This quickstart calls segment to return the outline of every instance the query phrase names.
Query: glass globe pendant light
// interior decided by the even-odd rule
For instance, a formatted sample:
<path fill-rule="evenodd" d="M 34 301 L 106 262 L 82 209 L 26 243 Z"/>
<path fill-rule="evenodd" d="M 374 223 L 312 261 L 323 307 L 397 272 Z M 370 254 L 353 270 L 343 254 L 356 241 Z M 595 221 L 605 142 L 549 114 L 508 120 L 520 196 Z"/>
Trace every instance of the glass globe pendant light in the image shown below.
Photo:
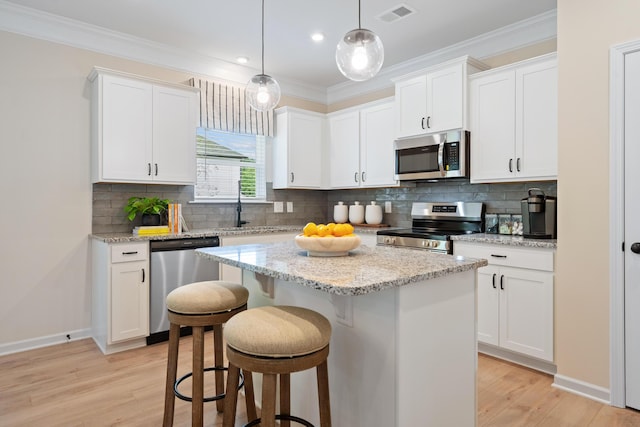
<path fill-rule="evenodd" d="M 251 107 L 259 111 L 267 111 L 273 109 L 279 102 L 281 94 L 280 87 L 276 80 L 264 73 L 264 0 L 262 0 L 262 73 L 254 76 L 250 79 L 246 86 L 246 90 L 245 94 L 248 102 Z"/>
<path fill-rule="evenodd" d="M 338 68 L 343 75 L 349 79 L 355 81 L 362 81 L 367 80 L 376 75 L 381 68 L 384 60 L 384 48 L 380 39 L 376 34 L 369 30 L 361 28 L 360 13 L 360 0 L 358 2 L 358 29 L 351 30 L 341 39 L 336 48 L 336 61 Z"/>

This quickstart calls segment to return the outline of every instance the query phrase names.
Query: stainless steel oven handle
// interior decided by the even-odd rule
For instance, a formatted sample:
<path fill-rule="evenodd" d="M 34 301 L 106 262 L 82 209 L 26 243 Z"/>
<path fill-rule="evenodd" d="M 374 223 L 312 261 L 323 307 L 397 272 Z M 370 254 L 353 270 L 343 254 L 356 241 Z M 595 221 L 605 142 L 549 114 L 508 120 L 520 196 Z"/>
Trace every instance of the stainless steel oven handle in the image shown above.
<path fill-rule="evenodd" d="M 445 177 L 444 160 L 444 147 L 445 143 L 441 142 L 439 145 L 438 154 L 438 165 L 440 172 L 441 176 Z"/>

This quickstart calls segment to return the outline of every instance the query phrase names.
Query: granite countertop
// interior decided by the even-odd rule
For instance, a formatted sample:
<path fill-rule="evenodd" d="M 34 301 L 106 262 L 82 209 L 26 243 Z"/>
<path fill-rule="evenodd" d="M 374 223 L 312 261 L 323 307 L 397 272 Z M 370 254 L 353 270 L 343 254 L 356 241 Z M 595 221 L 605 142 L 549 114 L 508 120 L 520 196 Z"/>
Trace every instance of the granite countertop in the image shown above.
<path fill-rule="evenodd" d="M 90 238 L 108 243 L 118 243 L 142 241 L 178 239 L 219 236 L 222 237 L 227 236 L 259 235 L 281 233 L 301 233 L 304 225 L 283 225 L 279 226 L 264 226 L 242 227 L 228 227 L 194 230 L 177 234 L 170 234 L 146 236 L 136 236 L 130 233 L 101 233 L 91 234 Z M 356 233 L 375 234 L 378 230 L 374 228 L 360 227 L 356 226 Z"/>
<path fill-rule="evenodd" d="M 514 246 L 538 248 L 555 249 L 557 248 L 557 239 L 536 239 L 524 238 L 521 236 L 517 236 L 493 234 L 477 233 L 479 234 L 471 234 L 451 236 L 451 239 L 455 241 L 461 241 L 477 243 L 483 243 Z"/>
<path fill-rule="evenodd" d="M 487 260 L 459 257 L 420 250 L 363 245 L 349 252 L 349 256 L 335 257 L 311 257 L 293 242 L 267 244 L 247 245 L 197 249 L 195 254 L 209 259 L 272 277 L 298 283 L 308 287 L 333 294 L 344 295 L 361 295 L 474 269 L 488 265 Z"/>

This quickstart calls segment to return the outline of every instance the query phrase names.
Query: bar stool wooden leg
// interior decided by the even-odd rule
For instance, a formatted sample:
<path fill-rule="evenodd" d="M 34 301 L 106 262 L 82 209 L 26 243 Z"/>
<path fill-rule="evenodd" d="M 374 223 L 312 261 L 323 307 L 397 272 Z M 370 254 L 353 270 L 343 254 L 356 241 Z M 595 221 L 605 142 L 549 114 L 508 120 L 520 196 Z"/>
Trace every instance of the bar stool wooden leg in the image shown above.
<path fill-rule="evenodd" d="M 290 374 L 280 374 L 280 409 L 279 413 L 282 415 L 291 416 L 290 403 Z M 280 421 L 281 427 L 290 427 L 290 421 L 285 419 Z"/>
<path fill-rule="evenodd" d="M 324 362 L 317 366 L 317 374 L 318 394 L 320 410 L 320 427 L 331 427 L 330 397 L 329 393 L 328 374 L 328 365 L 326 359 Z"/>
<path fill-rule="evenodd" d="M 253 420 L 258 418 L 257 413 L 255 402 L 254 386 L 252 379 L 252 371 L 243 370 L 244 380 L 244 384 L 245 400 L 247 416 L 249 421 Z"/>
<path fill-rule="evenodd" d="M 223 421 L 223 426 L 233 426 L 235 421 L 236 413 L 237 400 L 239 380 L 239 368 L 229 363 L 228 368 L 226 396 L 224 400 Z M 249 415 L 249 421 L 250 421 L 258 417 L 251 418 Z M 246 378 L 245 380 L 245 388 L 246 386 Z M 254 413 L 255 411 L 255 403 L 254 405 Z M 246 412 L 249 412 L 248 408 Z"/>
<path fill-rule="evenodd" d="M 224 368 L 223 345 L 223 333 L 222 324 L 213 325 L 214 351 L 214 367 L 219 368 Z M 224 376 L 224 372 L 220 369 L 215 369 L 215 384 L 216 396 L 225 393 Z M 222 412 L 224 407 L 224 399 L 216 400 L 216 408 L 218 412 Z"/>
<path fill-rule="evenodd" d="M 166 383 L 165 394 L 165 401 L 164 412 L 163 427 L 169 427 L 173 426 L 173 422 L 175 405 L 175 397 L 173 387 L 175 383 L 177 374 L 178 350 L 180 330 L 180 325 L 171 324 L 170 327 L 169 343 L 168 348 L 168 359 Z"/>
<path fill-rule="evenodd" d="M 192 326 L 193 340 L 193 358 L 192 395 L 192 427 L 199 427 L 203 426 L 203 406 L 204 392 L 203 388 L 204 378 L 204 327 L 200 326 Z"/>
<path fill-rule="evenodd" d="M 260 427 L 275 427 L 276 403 L 277 374 L 263 374 L 262 399 L 261 420 Z"/>

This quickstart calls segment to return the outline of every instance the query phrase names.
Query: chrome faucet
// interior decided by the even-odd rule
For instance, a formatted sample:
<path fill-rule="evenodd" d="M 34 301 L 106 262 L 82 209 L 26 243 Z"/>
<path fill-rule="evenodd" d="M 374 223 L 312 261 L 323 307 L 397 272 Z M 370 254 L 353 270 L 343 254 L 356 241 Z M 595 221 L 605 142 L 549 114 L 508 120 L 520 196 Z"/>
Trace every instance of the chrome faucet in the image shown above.
<path fill-rule="evenodd" d="M 249 222 L 241 220 L 242 205 L 241 202 L 241 182 L 239 179 L 238 184 L 238 197 L 236 211 L 237 211 L 236 226 L 236 227 L 240 227 L 244 224 L 246 224 Z"/>

